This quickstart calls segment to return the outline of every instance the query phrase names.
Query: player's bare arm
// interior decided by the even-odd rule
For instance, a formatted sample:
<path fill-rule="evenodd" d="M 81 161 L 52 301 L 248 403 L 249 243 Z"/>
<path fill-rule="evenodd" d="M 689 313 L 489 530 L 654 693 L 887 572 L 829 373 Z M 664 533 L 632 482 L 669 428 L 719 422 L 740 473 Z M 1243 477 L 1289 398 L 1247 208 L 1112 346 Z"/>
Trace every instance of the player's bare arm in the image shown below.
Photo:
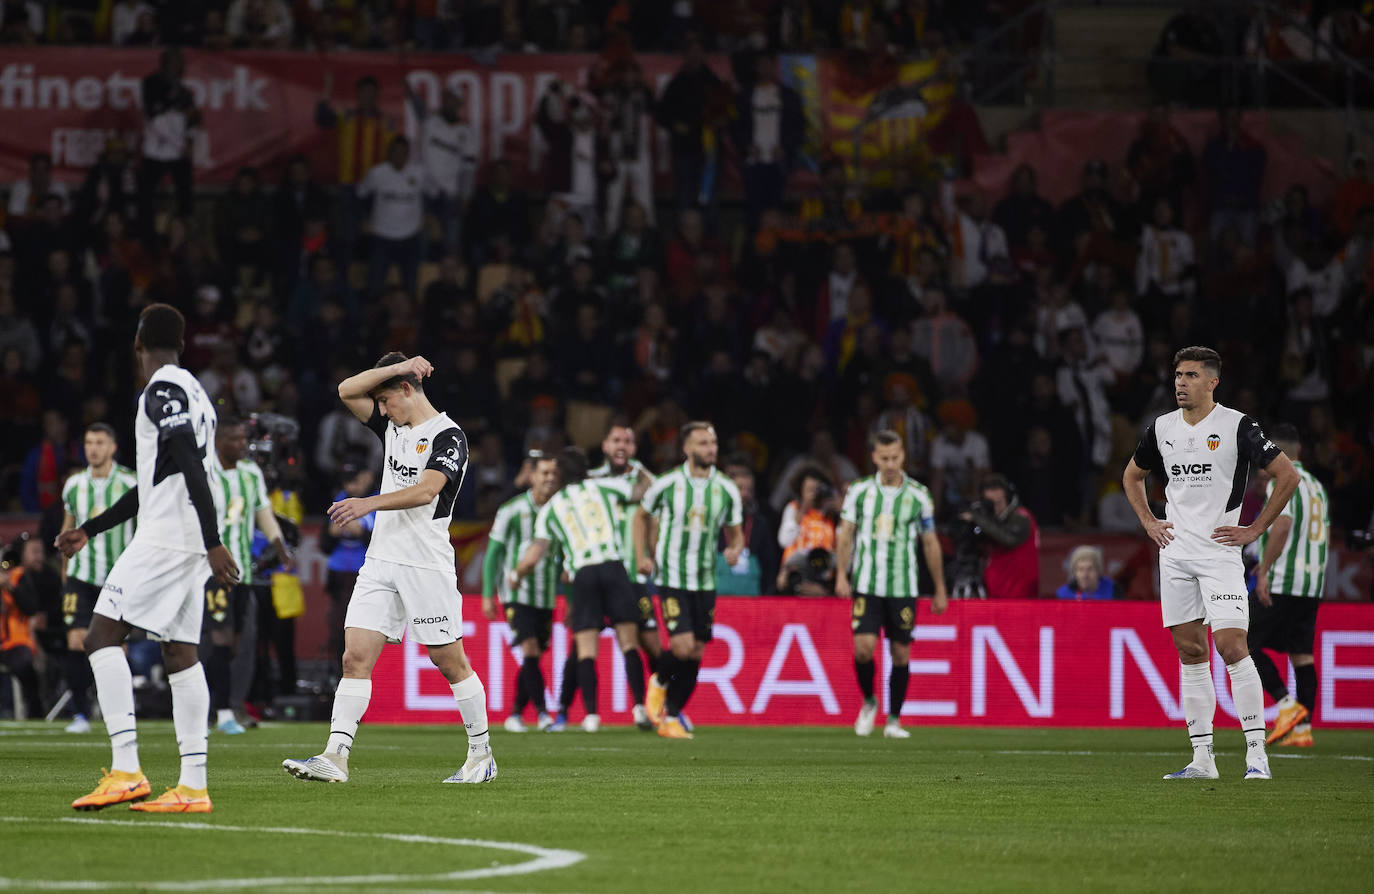
<path fill-rule="evenodd" d="M 1128 463 L 1123 476 L 1123 490 L 1142 527 L 1148 536 L 1160 549 L 1164 549 L 1174 538 L 1172 531 L 1172 523 L 1155 517 L 1149 506 L 1145 483 L 1149 471 L 1139 467 L 1133 457 Z"/>
<path fill-rule="evenodd" d="M 850 598 L 853 594 L 851 583 L 849 579 L 849 570 L 852 556 L 856 526 L 853 522 L 842 520 L 837 534 L 836 553 L 836 583 L 835 587 L 836 595 L 843 598 Z"/>
<path fill-rule="evenodd" d="M 540 561 L 544 558 L 550 544 L 549 540 L 535 538 L 525 550 L 516 566 L 510 573 L 510 584 L 514 587 L 531 574 Z"/>
<path fill-rule="evenodd" d="M 724 557 L 728 565 L 735 566 L 739 561 L 745 547 L 742 525 L 725 526 L 726 546 L 724 553 Z"/>
<path fill-rule="evenodd" d="M 1265 549 L 1256 571 L 1256 584 L 1254 592 L 1258 600 L 1265 606 L 1273 606 L 1269 585 L 1269 576 L 1290 535 L 1293 522 L 1291 517 L 1279 516 L 1270 528 L 1271 537 L 1265 545 Z"/>
<path fill-rule="evenodd" d="M 370 393 L 383 383 L 397 376 L 413 374 L 422 380 L 434 373 L 433 365 L 421 355 L 383 367 L 364 370 L 340 383 L 338 387 L 339 397 L 356 418 L 366 423 L 371 417 L 376 404 Z"/>
<path fill-rule="evenodd" d="M 943 568 L 943 555 L 938 535 L 933 530 L 920 535 L 922 550 L 934 584 L 934 594 L 932 602 L 932 613 L 938 615 L 944 613 L 948 606 L 948 598 Z"/>
<path fill-rule="evenodd" d="M 636 568 L 642 574 L 652 574 L 654 570 L 653 549 L 651 542 L 651 515 L 640 506 L 636 511 L 633 523 L 633 533 Z"/>
<path fill-rule="evenodd" d="M 64 512 L 63 522 L 58 538 L 53 545 L 57 546 L 60 539 L 61 535 L 75 528 L 75 520 L 70 512 Z M 67 572 L 68 558 L 64 555 L 59 565 L 60 580 L 65 585 L 67 578 Z"/>
<path fill-rule="evenodd" d="M 1279 453 L 1264 470 L 1274 480 L 1274 486 L 1267 501 L 1256 519 L 1249 526 L 1222 526 L 1215 529 L 1212 535 L 1213 540 L 1225 546 L 1244 546 L 1258 539 L 1278 517 L 1291 498 L 1301 478 L 1287 455 Z"/>
<path fill-rule="evenodd" d="M 417 484 L 393 492 L 365 497 L 348 498 L 331 504 L 327 513 L 331 523 L 341 527 L 362 518 L 375 511 L 402 510 L 425 505 L 433 501 L 448 482 L 444 474 L 434 469 L 424 469 Z"/>

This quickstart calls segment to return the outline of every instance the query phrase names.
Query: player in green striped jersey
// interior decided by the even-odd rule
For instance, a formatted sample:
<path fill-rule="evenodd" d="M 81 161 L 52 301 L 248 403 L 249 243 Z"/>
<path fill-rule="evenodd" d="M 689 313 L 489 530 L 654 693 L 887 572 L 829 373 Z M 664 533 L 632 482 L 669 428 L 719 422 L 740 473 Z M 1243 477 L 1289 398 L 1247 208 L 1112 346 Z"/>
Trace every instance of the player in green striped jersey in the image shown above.
<path fill-rule="evenodd" d="M 1292 460 L 1299 477 L 1299 485 L 1273 525 L 1259 539 L 1260 562 L 1256 570 L 1256 585 L 1251 597 L 1248 646 L 1266 691 L 1279 706 L 1279 715 L 1266 743 L 1302 747 L 1313 745 L 1309 720 L 1315 708 L 1318 681 L 1313 654 L 1317 611 L 1324 589 L 1330 537 L 1329 501 L 1325 488 L 1316 477 L 1299 463 L 1301 446 L 1298 430 L 1287 423 L 1274 428 L 1271 439 Z M 1293 666 L 1297 692 L 1290 695 L 1274 662 L 1263 652 L 1265 648 L 1287 654 Z M 1274 488 L 1271 479 L 1266 494 Z"/>
<path fill-rule="evenodd" d="M 90 539 L 88 547 L 65 562 L 62 613 L 67 632 L 67 652 L 64 658 L 64 674 L 72 694 L 73 720 L 66 728 L 69 733 L 89 732 L 89 690 L 94 681 L 83 643 L 100 590 L 111 567 L 133 537 L 136 521 L 132 519 Z M 114 429 L 106 423 L 94 423 L 85 431 L 84 446 L 87 468 L 67 479 L 62 492 L 64 509 L 63 532 L 73 529 L 103 512 L 138 483 L 134 471 L 113 462 L 118 445 Z"/>
<path fill-rule="evenodd" d="M 909 683 L 910 645 L 915 624 L 918 587 L 917 540 L 921 546 L 935 586 L 932 613 L 944 613 L 947 603 L 941 551 L 934 523 L 934 502 L 927 488 L 904 474 L 906 456 L 902 439 L 896 432 L 885 430 L 873 434 L 870 453 L 877 474 L 852 483 L 845 496 L 837 539 L 836 596 L 853 599 L 852 623 L 855 667 L 864 702 L 854 728 L 863 737 L 873 732 L 878 707 L 874 692 L 875 654 L 879 631 L 886 632 L 893 664 L 889 680 L 889 711 L 884 738 L 910 738 L 898 721 Z"/>
<path fill-rule="evenodd" d="M 662 649 L 648 577 L 638 571 L 635 558 L 633 533 L 635 510 L 633 505 L 627 507 L 616 522 L 627 574 L 630 578 L 638 611 L 639 644 L 648 667 L 650 692 L 663 692 L 664 686 L 657 674 Z M 605 462 L 588 473 L 590 478 L 617 477 L 633 486 L 643 479 L 653 484 L 654 478 L 647 468 L 635 458 L 637 447 L 634 431 L 626 417 L 615 417 L 611 422 L 601 446 Z M 655 728 L 646 715 L 639 727 L 647 731 Z"/>
<path fill-rule="evenodd" d="M 530 488 L 499 507 L 490 535 L 483 565 L 483 613 L 490 621 L 498 618 L 497 594 L 504 605 L 506 620 L 523 655 L 522 666 L 516 678 L 513 706 L 504 726 L 510 732 L 526 732 L 522 716 L 526 704 L 535 705 L 538 728 L 543 731 L 553 722 L 545 706 L 545 682 L 539 660 L 551 641 L 553 612 L 562 565 L 561 551 L 554 543 L 527 578 L 512 588 L 507 575 L 516 568 L 525 546 L 533 540 L 537 514 L 559 488 L 556 458 L 539 455 L 529 458 Z"/>
<path fill-rule="evenodd" d="M 654 574 L 670 638 L 671 651 L 661 657 L 659 675 L 668 684 L 660 702 L 657 692 L 649 707 L 649 718 L 657 723 L 659 735 L 666 738 L 692 738 L 679 717 L 694 690 L 706 644 L 712 640 L 715 605 L 715 569 L 719 532 L 724 527 L 727 543 L 724 552 L 727 564 L 737 564 L 743 547 L 742 500 L 734 482 L 715 468 L 719 441 L 711 423 L 696 420 L 682 427 L 684 465 L 659 477 L 644 496 L 635 517 L 635 552 L 638 571 Z M 658 525 L 656 548 L 650 556 L 654 516 Z"/>
<path fill-rule="evenodd" d="M 248 456 L 247 428 L 241 420 L 226 416 L 219 419 L 215 442 L 217 461 L 209 482 L 216 502 L 221 540 L 241 570 L 241 578 L 236 586 L 227 587 L 213 578 L 206 581 L 201 652 L 211 696 L 211 707 L 216 711 L 216 730 L 228 734 L 242 734 L 245 730 L 236 718 L 230 703 L 233 658 L 247 612 L 251 609 L 253 566 L 251 547 L 255 531 L 260 528 L 278 556 L 287 557 L 288 553 L 281 530 L 271 506 L 268 489 L 261 469 Z"/>
<path fill-rule="evenodd" d="M 614 524 L 615 513 L 643 496 L 647 482 L 632 487 L 619 479 L 587 479 L 587 458 L 579 448 L 572 447 L 562 450 L 557 462 L 562 488 L 538 511 L 533 539 L 508 577 L 511 586 L 515 586 L 532 573 L 556 540 L 573 574 L 571 605 L 566 622 L 573 630 L 578 656 L 577 676 L 587 714 L 582 729 L 594 733 L 599 727 L 596 661 L 601 628 L 612 625 L 623 654 L 628 681 L 633 693 L 636 721 L 644 710 L 644 673 L 637 646 L 636 611 Z"/>

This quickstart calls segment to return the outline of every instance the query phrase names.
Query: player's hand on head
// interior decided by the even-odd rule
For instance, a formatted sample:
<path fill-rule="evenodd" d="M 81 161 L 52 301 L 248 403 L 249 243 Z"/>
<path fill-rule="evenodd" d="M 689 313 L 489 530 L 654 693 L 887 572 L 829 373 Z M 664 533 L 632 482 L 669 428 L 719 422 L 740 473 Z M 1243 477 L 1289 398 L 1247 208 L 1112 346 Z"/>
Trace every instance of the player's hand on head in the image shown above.
<path fill-rule="evenodd" d="M 85 532 L 80 527 L 60 533 L 56 539 L 54 545 L 61 552 L 65 558 L 70 558 L 82 549 L 86 545 L 88 538 Z"/>
<path fill-rule="evenodd" d="M 417 356 L 408 359 L 402 363 L 406 373 L 412 373 L 421 379 L 428 377 L 433 373 L 434 369 L 433 365 L 423 356 Z"/>
<path fill-rule="evenodd" d="M 241 571 L 226 547 L 221 544 L 213 548 L 208 552 L 207 557 L 213 574 L 216 580 L 223 585 L 228 586 L 236 585 L 241 577 Z"/>

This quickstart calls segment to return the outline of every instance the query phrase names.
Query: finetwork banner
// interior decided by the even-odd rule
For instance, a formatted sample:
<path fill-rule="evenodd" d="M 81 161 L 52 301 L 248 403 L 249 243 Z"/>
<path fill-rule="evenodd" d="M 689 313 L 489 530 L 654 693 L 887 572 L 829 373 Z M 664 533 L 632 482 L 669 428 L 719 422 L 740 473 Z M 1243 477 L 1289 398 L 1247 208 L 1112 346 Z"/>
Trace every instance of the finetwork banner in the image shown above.
<path fill-rule="evenodd" d="M 911 683 L 900 714 L 908 725 L 1115 727 L 1173 726 L 1182 722 L 1177 658 L 1156 604 L 1131 602 L 1086 603 L 1028 600 L 955 602 L 944 616 L 932 616 L 926 600 L 921 601 L 910 663 Z M 862 701 L 854 677 L 848 600 L 721 597 L 716 610 L 715 641 L 707 647 L 697 689 L 686 711 L 695 723 L 725 725 L 852 724 Z M 1321 688 L 1314 722 L 1323 727 L 1374 727 L 1374 605 L 1323 604 L 1319 617 L 1315 654 Z M 368 722 L 422 723 L 461 722 L 449 687 L 420 646 L 409 640 L 386 648 L 375 672 Z M 467 597 L 464 607 L 464 644 L 469 660 L 484 682 L 493 723 L 509 714 L 520 657 L 510 648 L 507 624 L 483 620 L 478 597 Z M 621 655 L 607 631 L 598 658 L 600 711 L 604 722 L 629 724 L 631 706 Z M 554 706 L 571 637 L 561 624 L 563 605 L 560 599 L 552 647 L 543 660 L 549 706 Z M 1214 652 L 1212 670 L 1218 693 L 1218 727 L 1238 727 L 1225 667 Z M 889 712 L 885 685 L 891 659 L 883 658 L 878 687 L 882 712 Z M 579 697 L 571 717 L 583 716 Z"/>

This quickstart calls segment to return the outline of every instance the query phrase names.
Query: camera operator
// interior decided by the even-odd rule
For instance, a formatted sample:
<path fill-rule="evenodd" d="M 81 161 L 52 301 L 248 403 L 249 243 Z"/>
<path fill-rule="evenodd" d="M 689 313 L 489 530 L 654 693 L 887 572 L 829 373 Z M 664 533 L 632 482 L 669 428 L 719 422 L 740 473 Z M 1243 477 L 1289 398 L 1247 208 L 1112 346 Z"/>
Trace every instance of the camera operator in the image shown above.
<path fill-rule="evenodd" d="M 982 498 L 959 515 L 959 519 L 972 527 L 972 532 L 985 559 L 982 580 L 984 596 L 1016 598 L 1035 598 L 1039 592 L 1039 530 L 1032 513 L 1021 505 L 1014 488 L 1004 476 L 996 474 L 987 477 L 982 486 Z"/>
<path fill-rule="evenodd" d="M 783 550 L 782 561 L 776 582 L 779 591 L 791 595 L 830 595 L 829 585 L 835 569 L 836 530 L 840 507 L 839 500 L 829 476 L 817 466 L 805 465 L 794 475 L 792 487 L 795 498 L 785 506 L 778 533 L 778 543 Z"/>

